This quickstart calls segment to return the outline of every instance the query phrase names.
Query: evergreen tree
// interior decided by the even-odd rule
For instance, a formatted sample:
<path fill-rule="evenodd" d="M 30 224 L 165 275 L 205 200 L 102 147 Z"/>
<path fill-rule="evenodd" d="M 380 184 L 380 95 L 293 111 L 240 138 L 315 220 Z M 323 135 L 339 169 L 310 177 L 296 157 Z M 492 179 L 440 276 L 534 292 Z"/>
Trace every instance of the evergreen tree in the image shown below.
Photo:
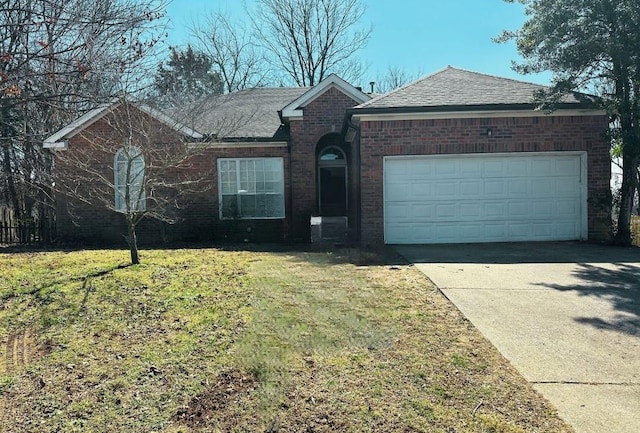
<path fill-rule="evenodd" d="M 627 245 L 631 243 L 630 220 L 634 196 L 637 186 L 637 170 L 640 163 L 640 31 L 640 2 L 636 0 L 518 0 L 526 6 L 525 13 L 529 17 L 519 31 L 505 31 L 497 41 L 515 40 L 519 52 L 524 58 L 524 62 L 515 65 L 515 70 L 525 74 L 550 71 L 554 74 L 552 90 L 538 94 L 539 101 L 548 109 L 552 109 L 562 96 L 569 92 L 586 90 L 597 94 L 602 108 L 608 112 L 612 120 L 612 143 L 620 146 L 623 163 L 623 177 L 620 208 L 615 239 L 618 244 Z M 504 0 L 511 3 L 515 0 Z"/>
<path fill-rule="evenodd" d="M 212 71 L 212 59 L 204 53 L 195 52 L 189 44 L 184 52 L 172 47 L 170 56 L 166 63 L 160 63 L 155 79 L 154 87 L 159 97 L 167 104 L 175 105 L 186 100 L 192 100 L 209 95 L 221 94 L 225 88 L 219 73 Z"/>

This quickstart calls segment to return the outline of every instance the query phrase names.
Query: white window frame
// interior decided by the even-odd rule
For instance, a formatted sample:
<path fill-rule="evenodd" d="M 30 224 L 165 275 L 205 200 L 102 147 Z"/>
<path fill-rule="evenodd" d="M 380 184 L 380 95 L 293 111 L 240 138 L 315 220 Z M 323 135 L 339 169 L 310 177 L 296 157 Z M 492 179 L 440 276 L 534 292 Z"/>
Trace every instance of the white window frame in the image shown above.
<path fill-rule="evenodd" d="M 113 170 L 114 174 L 114 191 L 115 195 L 114 207 L 116 212 L 125 213 L 138 213 L 146 211 L 146 195 L 144 187 L 145 181 L 145 163 L 143 155 L 139 148 L 132 146 L 125 146 L 117 151 L 114 160 Z M 126 170 L 124 175 L 127 181 L 123 183 L 120 174 L 120 170 Z M 126 203 L 126 195 L 128 189 L 129 195 L 129 204 Z"/>
<path fill-rule="evenodd" d="M 218 180 L 218 187 L 219 219 L 224 220 L 243 219 L 248 220 L 285 219 L 284 173 L 284 162 L 282 157 L 262 157 L 260 158 L 217 158 Z M 277 191 L 267 191 L 266 186 L 264 191 L 258 191 L 255 185 L 253 187 L 253 192 L 241 188 L 242 181 L 241 164 L 243 162 L 249 163 L 259 161 L 268 161 L 278 161 L 278 180 Z M 241 202 L 241 196 L 281 196 L 280 207 L 278 215 L 270 216 L 252 216 L 242 215 Z M 238 209 L 238 214 L 233 216 L 227 216 L 223 215 L 223 196 L 236 196 L 236 209 Z M 232 177 L 223 178 L 224 174 L 229 172 L 222 169 L 222 164 L 235 164 L 235 182 Z M 235 193 L 224 192 L 223 184 L 225 181 L 228 186 L 233 182 Z M 262 182 L 275 182 L 275 180 L 268 180 L 263 177 L 266 171 L 262 170 Z M 254 170 L 254 177 L 253 182 L 257 183 L 257 177 L 259 172 Z"/>

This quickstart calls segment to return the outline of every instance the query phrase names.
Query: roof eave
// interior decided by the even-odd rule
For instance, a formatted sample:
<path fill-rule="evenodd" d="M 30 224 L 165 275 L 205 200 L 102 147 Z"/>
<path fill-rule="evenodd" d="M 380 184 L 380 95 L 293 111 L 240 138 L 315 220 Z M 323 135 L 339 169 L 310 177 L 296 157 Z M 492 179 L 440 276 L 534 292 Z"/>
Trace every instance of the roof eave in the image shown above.
<path fill-rule="evenodd" d="M 541 111 L 538 104 L 528 103 L 522 104 L 486 104 L 464 105 L 419 106 L 389 107 L 376 107 L 352 108 L 346 111 L 351 115 L 358 114 L 362 115 L 375 114 L 430 113 L 462 112 L 491 111 Z M 597 109 L 598 105 L 591 103 L 562 103 L 555 106 L 555 110 L 578 109 Z"/>
<path fill-rule="evenodd" d="M 117 98 L 110 102 L 102 104 L 77 119 L 47 138 L 43 142 L 43 148 L 50 149 L 57 149 L 66 150 L 68 147 L 68 140 L 84 130 L 108 114 L 116 109 L 123 103 L 124 99 Z M 169 116 L 145 104 L 140 104 L 133 102 L 129 102 L 143 112 L 187 137 L 196 140 L 200 140 L 205 137 L 197 131 L 181 123 L 174 120 Z"/>

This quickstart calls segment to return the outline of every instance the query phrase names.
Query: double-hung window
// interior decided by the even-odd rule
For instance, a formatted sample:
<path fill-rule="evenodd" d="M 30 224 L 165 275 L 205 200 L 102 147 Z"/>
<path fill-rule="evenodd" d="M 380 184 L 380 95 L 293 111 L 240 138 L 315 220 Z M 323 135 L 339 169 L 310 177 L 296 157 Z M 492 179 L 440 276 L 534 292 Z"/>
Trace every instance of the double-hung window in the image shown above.
<path fill-rule="evenodd" d="M 218 177 L 220 212 L 220 219 L 280 219 L 285 217 L 284 200 L 284 183 L 283 158 L 219 158 L 218 163 Z"/>
<path fill-rule="evenodd" d="M 144 188 L 145 172 L 145 165 L 143 156 L 139 148 L 131 146 L 126 146 L 117 151 L 114 161 L 115 208 L 116 212 L 129 213 L 141 212 L 146 210 L 146 197 Z"/>

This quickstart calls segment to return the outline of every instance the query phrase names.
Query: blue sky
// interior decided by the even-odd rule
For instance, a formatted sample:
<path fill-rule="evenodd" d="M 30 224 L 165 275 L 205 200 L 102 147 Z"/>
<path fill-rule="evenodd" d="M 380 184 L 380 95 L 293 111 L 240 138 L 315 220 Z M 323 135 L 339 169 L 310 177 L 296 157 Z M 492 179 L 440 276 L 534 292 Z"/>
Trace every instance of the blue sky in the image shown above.
<path fill-rule="evenodd" d="M 501 0 L 363 0 L 367 10 L 361 23 L 373 25 L 373 32 L 366 49 L 360 53 L 360 58 L 368 64 L 368 73 L 364 78 L 365 83 L 374 79 L 384 73 L 390 66 L 399 67 L 414 75 L 426 75 L 444 68 L 448 65 L 469 70 L 544 84 L 549 84 L 550 74 L 521 76 L 511 70 L 511 61 L 519 59 L 514 43 L 496 44 L 490 39 L 497 36 L 505 29 L 515 30 L 521 26 L 525 19 L 523 7 L 517 3 L 509 4 Z M 242 0 L 172 0 L 168 8 L 168 14 L 171 21 L 169 32 L 169 44 L 184 45 L 189 41 L 189 29 L 193 22 L 213 11 L 222 10 L 241 20 L 245 15 Z"/>

